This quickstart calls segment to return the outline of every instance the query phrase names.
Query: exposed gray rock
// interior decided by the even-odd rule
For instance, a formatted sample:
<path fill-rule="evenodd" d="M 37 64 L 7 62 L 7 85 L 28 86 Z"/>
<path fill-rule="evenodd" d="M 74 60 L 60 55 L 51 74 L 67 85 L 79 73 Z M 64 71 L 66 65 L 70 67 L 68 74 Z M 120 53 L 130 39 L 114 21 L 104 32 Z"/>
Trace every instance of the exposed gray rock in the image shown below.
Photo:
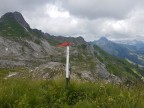
<path fill-rule="evenodd" d="M 41 44 L 37 44 L 32 40 L 24 40 L 26 39 L 20 40 L 13 40 L 6 38 L 0 36 L 0 50 L 1 48 L 0 55 L 0 62 L 1 66 L 8 65 L 6 64 L 14 66 L 19 64 L 20 65 L 26 66 L 24 65 L 26 65 L 24 61 L 27 60 L 32 60 L 38 58 L 44 58 L 51 55 L 55 54 L 54 46 L 53 48 L 47 41 L 43 39 L 39 39 L 39 40 Z"/>
<path fill-rule="evenodd" d="M 107 79 L 108 78 L 110 74 L 106 69 L 105 65 L 103 64 L 98 64 L 97 63 L 96 68 L 95 74 L 98 74 L 96 75 L 102 78 Z"/>
<path fill-rule="evenodd" d="M 29 24 L 26 22 L 21 13 L 17 12 L 14 12 L 13 14 L 15 19 L 16 19 L 18 23 L 22 25 L 22 26 L 26 28 L 30 28 Z"/>
<path fill-rule="evenodd" d="M 48 62 L 47 64 L 43 64 L 38 67 L 35 68 L 32 72 L 32 78 L 45 79 L 52 79 L 56 77 L 57 76 L 59 76 L 63 74 L 64 73 L 64 69 L 65 69 L 63 64 L 58 62 Z"/>
<path fill-rule="evenodd" d="M 0 67 L 11 67 L 22 66 L 26 66 L 26 63 L 24 61 L 20 61 L 8 60 L 0 60 Z"/>
<path fill-rule="evenodd" d="M 122 80 L 118 77 L 112 74 L 109 76 L 109 81 L 115 83 L 119 84 L 122 83 Z"/>
<path fill-rule="evenodd" d="M 21 52 L 22 46 L 18 43 L 14 41 L 7 39 L 6 39 L 2 37 L 0 37 L 0 49 L 1 49 L 0 53 L 0 57 L 4 57 L 9 56 L 7 57 L 12 56 L 10 57 L 15 56 L 20 56 L 21 54 Z"/>
<path fill-rule="evenodd" d="M 87 52 L 90 54 L 94 55 L 94 49 L 92 44 L 87 44 Z"/>
<path fill-rule="evenodd" d="M 43 49 L 47 52 L 45 53 L 54 54 L 55 53 L 54 48 L 47 42 L 49 41 L 47 41 L 43 39 L 44 40 L 41 40 L 42 45 Z"/>
<path fill-rule="evenodd" d="M 93 76 L 90 71 L 84 71 L 82 72 L 81 73 L 81 78 L 85 80 L 91 81 L 95 81 L 94 77 Z"/>
<path fill-rule="evenodd" d="M 101 63 L 98 59 L 95 58 L 97 63 L 95 72 L 94 73 L 95 79 L 103 79 L 106 83 L 113 82 L 118 84 L 123 82 L 122 81 L 119 77 L 118 77 L 114 75 L 109 73 L 106 68 L 105 64 Z"/>

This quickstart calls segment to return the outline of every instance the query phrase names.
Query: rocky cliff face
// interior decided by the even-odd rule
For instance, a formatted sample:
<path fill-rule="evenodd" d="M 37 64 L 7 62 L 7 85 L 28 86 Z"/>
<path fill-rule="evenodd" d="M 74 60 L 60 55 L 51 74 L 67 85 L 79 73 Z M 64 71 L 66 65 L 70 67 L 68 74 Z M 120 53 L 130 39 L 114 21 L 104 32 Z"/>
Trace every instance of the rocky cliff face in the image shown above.
<path fill-rule="evenodd" d="M 19 40 L 15 41 L 11 40 L 1 37 L 0 38 L 0 47 L 1 49 L 0 54 L 0 58 L 1 62 L 0 60 L 1 67 L 14 66 L 25 66 L 31 65 L 33 64 L 27 62 L 29 61 L 33 61 L 31 60 L 35 61 L 37 59 L 52 55 L 55 51 L 54 52 L 54 47 L 53 49 L 46 40 L 38 40 L 42 43 L 40 45 L 30 40 Z"/>
<path fill-rule="evenodd" d="M 16 18 L 16 21 L 24 27 L 26 28 L 30 28 L 29 24 L 27 23 L 21 14 L 22 13 L 16 12 L 13 13 L 15 20 Z"/>

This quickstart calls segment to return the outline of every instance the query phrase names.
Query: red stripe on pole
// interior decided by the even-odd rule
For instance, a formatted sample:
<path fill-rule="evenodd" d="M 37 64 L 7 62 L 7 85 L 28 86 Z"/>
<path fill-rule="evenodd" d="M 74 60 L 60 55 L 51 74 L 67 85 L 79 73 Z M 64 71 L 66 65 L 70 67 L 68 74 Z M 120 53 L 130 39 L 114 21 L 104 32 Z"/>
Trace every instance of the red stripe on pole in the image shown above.
<path fill-rule="evenodd" d="M 64 46 L 64 47 L 73 45 L 73 43 L 69 42 L 64 42 L 60 44 L 56 47 L 60 47 Z"/>

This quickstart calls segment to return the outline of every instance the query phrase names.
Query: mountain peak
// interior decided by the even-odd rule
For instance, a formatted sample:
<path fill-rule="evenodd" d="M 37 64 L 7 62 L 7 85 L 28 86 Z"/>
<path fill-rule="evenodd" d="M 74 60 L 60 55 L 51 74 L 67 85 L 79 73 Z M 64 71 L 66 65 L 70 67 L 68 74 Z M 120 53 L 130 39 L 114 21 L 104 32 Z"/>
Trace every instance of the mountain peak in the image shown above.
<path fill-rule="evenodd" d="M 27 23 L 20 12 L 9 12 L 5 14 L 0 18 L 3 19 L 7 19 L 12 18 L 16 20 L 19 24 L 26 28 L 30 28 L 29 24 Z"/>
<path fill-rule="evenodd" d="M 102 37 L 98 40 L 101 41 L 107 41 L 109 40 L 105 37 Z"/>

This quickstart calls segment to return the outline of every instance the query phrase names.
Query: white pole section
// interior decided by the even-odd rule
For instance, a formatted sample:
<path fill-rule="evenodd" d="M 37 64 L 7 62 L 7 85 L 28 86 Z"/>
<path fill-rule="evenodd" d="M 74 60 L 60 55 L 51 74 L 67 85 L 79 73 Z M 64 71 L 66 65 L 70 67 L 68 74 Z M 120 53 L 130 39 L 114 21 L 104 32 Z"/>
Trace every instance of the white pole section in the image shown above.
<path fill-rule="evenodd" d="M 69 70 L 69 46 L 67 46 L 66 49 L 66 78 L 70 79 L 69 78 L 69 73 L 70 75 Z"/>

